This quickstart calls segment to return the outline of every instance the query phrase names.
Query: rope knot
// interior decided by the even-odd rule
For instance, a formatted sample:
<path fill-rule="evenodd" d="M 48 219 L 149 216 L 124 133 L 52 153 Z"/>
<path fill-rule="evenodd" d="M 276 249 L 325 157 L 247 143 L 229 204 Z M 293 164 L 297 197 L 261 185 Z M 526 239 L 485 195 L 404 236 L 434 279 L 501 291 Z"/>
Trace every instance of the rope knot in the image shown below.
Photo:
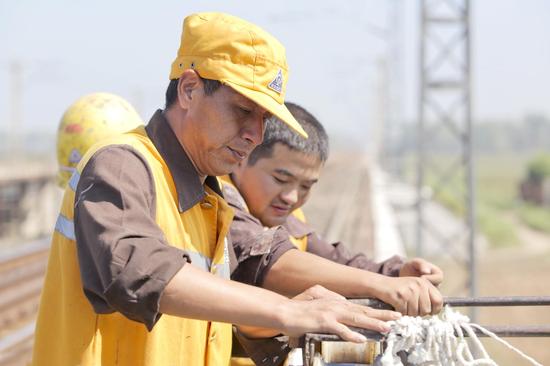
<path fill-rule="evenodd" d="M 534 365 L 543 366 L 538 362 L 489 331 L 477 324 L 471 323 L 468 317 L 454 310 L 450 306 L 445 306 L 442 312 L 438 315 L 423 317 L 416 317 L 404 316 L 397 320 L 388 322 L 391 328 L 386 339 L 386 348 L 384 352 L 374 365 L 387 366 L 404 366 L 400 354 L 405 353 L 407 362 L 412 365 L 425 366 L 447 365 L 456 366 L 497 366 L 497 364 L 492 360 L 479 340 L 474 329 L 478 330 L 506 346 Z M 469 337 L 477 355 L 481 355 L 481 358 L 475 358 L 466 339 L 464 332 Z"/>

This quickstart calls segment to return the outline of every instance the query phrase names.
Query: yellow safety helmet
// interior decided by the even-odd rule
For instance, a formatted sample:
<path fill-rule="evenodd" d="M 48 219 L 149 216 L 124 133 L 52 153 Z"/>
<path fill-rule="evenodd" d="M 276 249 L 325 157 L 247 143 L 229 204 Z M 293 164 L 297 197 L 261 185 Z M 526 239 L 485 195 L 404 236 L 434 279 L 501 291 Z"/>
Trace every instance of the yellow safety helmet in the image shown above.
<path fill-rule="evenodd" d="M 79 161 L 89 148 L 97 142 L 108 137 L 131 130 L 143 123 L 135 109 L 125 100 L 117 95 L 106 93 L 94 93 L 80 98 L 65 111 L 60 123 L 57 134 L 57 155 L 59 168 L 57 178 L 57 183 L 61 188 L 65 188 Z"/>

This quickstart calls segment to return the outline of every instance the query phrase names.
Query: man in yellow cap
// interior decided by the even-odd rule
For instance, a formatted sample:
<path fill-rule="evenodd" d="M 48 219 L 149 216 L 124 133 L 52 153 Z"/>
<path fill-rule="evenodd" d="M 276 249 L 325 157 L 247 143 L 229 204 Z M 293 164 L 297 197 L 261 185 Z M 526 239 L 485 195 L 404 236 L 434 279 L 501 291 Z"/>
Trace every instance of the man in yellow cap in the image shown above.
<path fill-rule="evenodd" d="M 156 112 L 147 125 L 97 143 L 82 158 L 67 187 L 54 233 L 37 323 L 32 365 L 228 365 L 231 347 L 231 323 L 275 329 L 288 335 L 299 335 L 309 331 L 335 333 L 347 340 L 362 342 L 365 338 L 345 325 L 388 331 L 384 320 L 396 319 L 399 314 L 354 305 L 325 290 L 317 288 L 305 296 L 309 301 L 291 300 L 275 293 L 229 280 L 229 250 L 227 236 L 233 213 L 224 200 L 216 176 L 228 174 L 262 141 L 265 119 L 274 114 L 300 134 L 306 135 L 284 105 L 287 70 L 283 46 L 263 30 L 238 18 L 218 13 L 203 13 L 189 16 L 184 21 L 181 45 L 171 70 L 165 109 Z"/>

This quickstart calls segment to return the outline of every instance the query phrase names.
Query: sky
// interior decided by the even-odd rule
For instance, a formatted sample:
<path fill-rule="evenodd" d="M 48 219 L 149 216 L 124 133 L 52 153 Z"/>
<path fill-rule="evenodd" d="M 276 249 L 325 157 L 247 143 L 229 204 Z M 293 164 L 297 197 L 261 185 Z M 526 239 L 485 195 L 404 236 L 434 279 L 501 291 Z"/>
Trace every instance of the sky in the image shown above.
<path fill-rule="evenodd" d="M 244 18 L 266 29 L 285 45 L 290 69 L 287 99 L 307 107 L 326 125 L 329 133 L 367 140 L 377 115 L 377 93 L 381 81 L 380 60 L 390 60 L 388 54 L 399 56 L 391 75 L 398 81 L 399 113 L 403 121 L 415 121 L 417 96 L 419 0 L 309 1 L 281 0 L 277 2 L 249 1 L 161 1 L 153 2 L 122 0 L 114 1 L 48 0 L 0 0 L 0 132 L 7 131 L 14 110 L 10 71 L 14 61 L 21 66 L 20 119 L 17 131 L 28 132 L 53 133 L 65 109 L 78 98 L 89 93 L 103 91 L 118 94 L 132 103 L 146 121 L 163 103 L 170 65 L 177 51 L 184 16 L 198 11 L 222 11 Z M 550 114 L 550 2 L 543 0 L 472 0 L 473 107 L 475 120 L 520 120 L 528 113 Z M 386 32 L 392 23 L 391 19 L 398 19 L 399 28 L 393 33 Z M 398 48 L 392 48 L 391 39 L 399 39 Z"/>

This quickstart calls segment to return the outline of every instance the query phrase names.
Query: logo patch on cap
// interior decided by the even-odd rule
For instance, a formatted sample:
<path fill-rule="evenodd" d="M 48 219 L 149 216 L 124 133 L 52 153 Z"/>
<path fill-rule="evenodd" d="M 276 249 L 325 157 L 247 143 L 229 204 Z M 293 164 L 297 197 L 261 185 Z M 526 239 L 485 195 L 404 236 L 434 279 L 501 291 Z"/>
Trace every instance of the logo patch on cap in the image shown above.
<path fill-rule="evenodd" d="M 69 160 L 70 163 L 77 163 L 81 160 L 82 156 L 78 150 L 76 149 L 72 149 L 70 153 Z"/>
<path fill-rule="evenodd" d="M 277 75 L 269 84 L 268 87 L 273 90 L 280 94 L 282 92 L 283 80 L 282 71 L 280 68 Z"/>

